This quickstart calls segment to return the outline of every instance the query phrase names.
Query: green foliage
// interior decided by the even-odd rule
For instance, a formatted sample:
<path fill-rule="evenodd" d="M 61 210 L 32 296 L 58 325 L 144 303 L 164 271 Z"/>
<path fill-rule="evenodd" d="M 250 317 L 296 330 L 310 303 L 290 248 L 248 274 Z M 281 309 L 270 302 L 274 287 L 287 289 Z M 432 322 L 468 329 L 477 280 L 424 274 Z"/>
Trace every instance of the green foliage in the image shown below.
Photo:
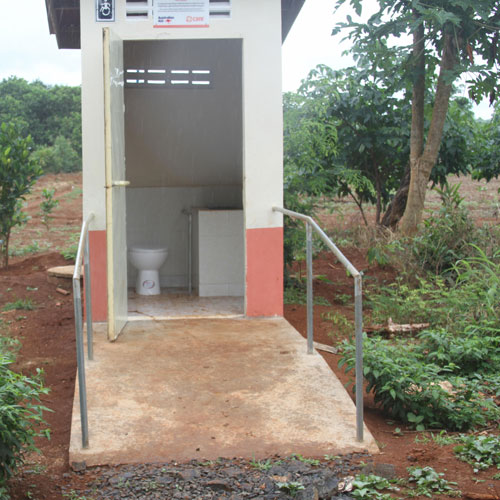
<path fill-rule="evenodd" d="M 261 471 L 266 471 L 270 470 L 273 466 L 274 465 L 272 461 L 270 459 L 258 461 L 254 459 L 250 461 L 251 468 L 252 467 Z"/>
<path fill-rule="evenodd" d="M 448 496 L 457 497 L 461 495 L 460 491 L 453 488 L 458 483 L 447 481 L 442 473 L 438 473 L 431 467 L 416 467 L 408 467 L 409 476 L 408 483 L 415 483 L 416 487 L 415 492 L 417 495 L 421 495 L 432 498 L 437 494 L 444 494 Z"/>
<path fill-rule="evenodd" d="M 454 448 L 454 453 L 462 460 L 472 465 L 475 472 L 487 469 L 492 466 L 496 465 L 500 470 L 500 437 L 493 435 L 463 435 L 459 438 L 462 443 Z"/>
<path fill-rule="evenodd" d="M 66 260 L 71 261 L 75 261 L 78 249 L 78 247 L 79 233 L 73 233 L 69 238 L 71 244 L 65 248 L 61 250 L 61 254 Z"/>
<path fill-rule="evenodd" d="M 20 310 L 33 310 L 35 309 L 35 305 L 34 305 L 32 300 L 30 299 L 19 299 L 13 302 L 9 302 L 4 305 L 2 309 L 3 311 Z"/>
<path fill-rule="evenodd" d="M 39 369 L 34 377 L 28 377 L 13 372 L 9 368 L 14 359 L 10 352 L 0 351 L 0 358 L 0 495 L 7 499 L 5 491 L 6 481 L 12 476 L 23 461 L 25 453 L 39 450 L 35 447 L 34 438 L 41 435 L 48 437 L 48 430 L 37 430 L 45 424 L 42 415 L 46 408 L 40 404 L 40 396 L 49 392 L 42 384 L 42 373 Z"/>
<path fill-rule="evenodd" d="M 355 328 L 353 322 L 349 320 L 346 316 L 338 312 L 327 312 L 326 314 L 322 315 L 322 319 L 331 322 L 332 330 L 328 334 L 329 337 L 335 337 L 339 335 L 344 336 L 348 336 L 348 338 L 351 338 Z"/>
<path fill-rule="evenodd" d="M 18 247 L 10 246 L 9 251 L 9 256 L 23 256 L 28 254 L 39 253 L 47 250 L 51 247 L 50 243 L 44 246 L 40 246 L 39 242 L 33 239 L 32 243 L 22 247 Z"/>
<path fill-rule="evenodd" d="M 390 317 L 394 322 L 399 324 L 410 323 L 429 322 L 440 325 L 444 321 L 443 316 L 447 315 L 443 308 L 444 296 L 447 292 L 444 282 L 440 278 L 432 279 L 416 278 L 416 285 L 409 284 L 404 275 L 398 277 L 394 282 L 386 286 L 372 287 L 367 288 L 367 304 L 372 310 L 372 320 L 376 323 L 386 323 Z"/>
<path fill-rule="evenodd" d="M 307 302 L 307 292 L 303 284 L 293 281 L 289 281 L 289 283 L 286 287 L 284 291 L 284 304 L 296 304 L 305 305 Z M 322 305 L 329 306 L 330 304 L 326 298 L 317 295 L 313 297 L 313 303 L 316 305 Z"/>
<path fill-rule="evenodd" d="M 285 482 L 277 482 L 276 485 L 278 488 L 286 492 L 292 496 L 293 497 L 300 491 L 305 489 L 305 488 L 301 482 L 297 481 L 289 481 Z"/>
<path fill-rule="evenodd" d="M 474 224 L 467 211 L 462 204 L 463 200 L 458 193 L 460 183 L 451 188 L 447 183 L 442 190 L 437 189 L 442 201 L 442 206 L 438 213 L 432 215 L 423 222 L 424 226 L 419 234 L 409 242 L 413 256 L 419 267 L 425 271 L 429 271 L 435 274 L 446 275 L 453 271 L 454 264 L 460 259 L 470 255 L 470 243 L 476 240 L 476 232 Z"/>
<path fill-rule="evenodd" d="M 376 337 L 372 338 L 364 337 L 364 376 L 368 383 L 366 391 L 373 391 L 375 402 L 392 417 L 408 423 L 420 430 L 427 428 L 444 428 L 452 430 L 462 430 L 478 426 L 483 426 L 500 417 L 500 408 L 490 399 L 483 395 L 484 385 L 475 376 L 467 377 L 461 373 L 457 360 L 446 358 L 442 360 L 435 358 L 430 350 L 431 346 L 426 343 L 427 332 L 423 332 L 415 343 L 405 339 L 397 339 L 393 342 Z M 339 367 L 346 365 L 346 371 L 352 370 L 355 365 L 355 343 L 346 341 Z M 468 348 L 465 340 L 462 348 Z"/>
<path fill-rule="evenodd" d="M 44 146 L 36 150 L 31 157 L 43 168 L 44 172 L 50 172 L 54 173 L 65 172 L 75 172 L 81 170 L 81 159 L 77 152 L 72 145 L 70 140 L 63 136 L 59 135 L 55 139 L 53 146 Z"/>
<path fill-rule="evenodd" d="M 360 474 L 356 476 L 352 483 L 353 489 L 350 494 L 353 498 L 367 500 L 392 500 L 392 496 L 386 493 L 382 493 L 383 490 L 391 490 L 398 491 L 399 489 L 393 485 L 390 481 L 382 477 L 371 474 L 369 475 Z"/>
<path fill-rule="evenodd" d="M 51 214 L 54 209 L 59 205 L 59 201 L 54 199 L 55 189 L 44 188 L 42 192 L 43 199 L 40 206 L 42 222 L 46 227 L 48 231 L 49 227 L 49 224 L 52 219 Z"/>
<path fill-rule="evenodd" d="M 18 128 L 12 124 L 2 123 L 0 127 L 0 238 L 3 239 L 2 252 L 4 266 L 8 265 L 8 250 L 10 234 L 13 227 L 25 222 L 26 218 L 22 211 L 21 201 L 30 191 L 35 182 L 42 172 L 40 168 L 30 157 L 30 149 L 32 142 L 29 136 L 25 138 L 20 136 Z"/>
<path fill-rule="evenodd" d="M 64 138 L 79 158 L 81 158 L 81 100 L 79 87 L 59 86 L 50 86 L 38 81 L 29 83 L 24 79 L 16 77 L 11 77 L 0 82 L 0 122 L 6 122 L 15 123 L 19 128 L 22 135 L 31 135 L 36 149 L 55 146 L 58 137 Z"/>
<path fill-rule="evenodd" d="M 292 454 L 291 457 L 292 459 L 297 460 L 303 463 L 305 463 L 314 466 L 319 466 L 320 464 L 320 460 L 305 457 L 300 454 Z"/>

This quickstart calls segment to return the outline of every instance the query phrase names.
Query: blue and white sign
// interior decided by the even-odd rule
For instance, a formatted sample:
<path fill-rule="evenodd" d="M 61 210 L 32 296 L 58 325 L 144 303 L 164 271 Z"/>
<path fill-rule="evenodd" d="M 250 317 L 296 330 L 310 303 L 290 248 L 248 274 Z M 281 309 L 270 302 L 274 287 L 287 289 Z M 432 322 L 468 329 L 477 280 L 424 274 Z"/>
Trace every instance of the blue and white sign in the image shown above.
<path fill-rule="evenodd" d="M 115 0 L 96 0 L 96 22 L 115 22 Z"/>

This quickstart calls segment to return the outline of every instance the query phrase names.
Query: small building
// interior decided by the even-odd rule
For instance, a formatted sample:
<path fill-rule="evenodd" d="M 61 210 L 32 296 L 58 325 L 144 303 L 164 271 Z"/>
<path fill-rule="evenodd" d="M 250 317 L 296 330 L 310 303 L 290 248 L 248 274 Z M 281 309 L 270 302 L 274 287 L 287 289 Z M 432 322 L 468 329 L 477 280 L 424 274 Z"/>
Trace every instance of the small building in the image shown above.
<path fill-rule="evenodd" d="M 56 35 L 59 48 L 82 48 L 83 200 L 84 219 L 93 212 L 89 236 L 91 261 L 92 309 L 94 321 L 108 321 L 108 339 L 115 340 L 130 315 L 130 302 L 136 295 L 128 289 L 136 285 L 140 296 L 163 291 L 156 301 L 170 293 L 191 290 L 194 297 L 230 297 L 245 317 L 283 316 L 283 218 L 271 208 L 283 204 L 282 137 L 281 45 L 305 1 L 299 0 L 46 0 L 50 31 Z M 154 261 L 160 249 L 168 253 L 157 274 L 142 273 L 131 262 L 131 249 L 138 249 Z"/>
<path fill-rule="evenodd" d="M 60 48 L 82 48 L 83 200 L 84 221 L 92 219 L 89 232 L 92 315 L 96 323 L 96 356 L 86 364 L 79 357 L 79 382 L 75 391 L 69 461 L 90 465 L 240 456 L 255 457 L 295 453 L 318 455 L 378 448 L 366 428 L 363 441 L 362 411 L 356 412 L 348 395 L 323 358 L 305 346 L 303 337 L 283 319 L 283 217 L 272 208 L 283 205 L 282 137 L 281 45 L 305 0 L 46 0 L 50 31 L 55 34 Z M 80 332 L 77 349 L 83 350 Z"/>

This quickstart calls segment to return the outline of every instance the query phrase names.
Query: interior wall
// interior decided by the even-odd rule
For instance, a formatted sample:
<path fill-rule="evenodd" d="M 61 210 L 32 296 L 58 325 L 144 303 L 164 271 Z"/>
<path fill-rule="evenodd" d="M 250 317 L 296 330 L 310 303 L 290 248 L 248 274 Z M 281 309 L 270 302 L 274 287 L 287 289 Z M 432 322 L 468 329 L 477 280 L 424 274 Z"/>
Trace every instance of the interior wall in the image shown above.
<path fill-rule="evenodd" d="M 166 246 L 169 252 L 167 260 L 160 270 L 160 286 L 165 287 L 187 287 L 188 282 L 187 269 L 188 233 L 188 217 L 181 212 L 193 207 L 208 208 L 242 208 L 242 186 L 231 186 L 173 187 L 139 188 L 127 188 L 126 194 L 127 200 L 127 248 L 134 246 Z M 129 286 L 134 286 L 136 277 L 136 270 L 128 263 L 128 274 Z"/>
<path fill-rule="evenodd" d="M 144 70 L 144 74 L 125 74 L 125 79 L 142 78 L 146 82 L 139 85 L 125 84 L 125 126 L 127 178 L 133 187 L 242 185 L 243 160 L 242 141 L 242 40 L 223 39 L 219 40 L 124 41 L 124 69 Z M 153 79 L 170 79 L 172 70 L 209 70 L 210 74 L 202 77 L 211 83 L 205 86 L 187 85 L 155 85 L 146 83 Z M 191 77 L 180 74 L 172 78 L 179 80 Z M 147 74 L 149 70 L 167 72 Z"/>

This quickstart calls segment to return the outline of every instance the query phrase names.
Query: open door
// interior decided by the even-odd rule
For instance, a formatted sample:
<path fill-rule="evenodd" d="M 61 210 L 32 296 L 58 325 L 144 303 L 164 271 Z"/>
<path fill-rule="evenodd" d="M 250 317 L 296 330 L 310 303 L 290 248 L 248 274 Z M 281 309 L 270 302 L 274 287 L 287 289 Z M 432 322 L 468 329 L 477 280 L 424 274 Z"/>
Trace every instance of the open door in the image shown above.
<path fill-rule="evenodd" d="M 126 209 L 125 186 L 129 183 L 125 182 L 125 147 L 124 124 L 124 82 L 123 59 L 123 41 L 113 34 L 109 28 L 103 28 L 104 91 L 105 133 L 106 207 L 108 318 L 108 339 L 114 342 L 127 322 L 127 263 L 126 240 Z"/>

